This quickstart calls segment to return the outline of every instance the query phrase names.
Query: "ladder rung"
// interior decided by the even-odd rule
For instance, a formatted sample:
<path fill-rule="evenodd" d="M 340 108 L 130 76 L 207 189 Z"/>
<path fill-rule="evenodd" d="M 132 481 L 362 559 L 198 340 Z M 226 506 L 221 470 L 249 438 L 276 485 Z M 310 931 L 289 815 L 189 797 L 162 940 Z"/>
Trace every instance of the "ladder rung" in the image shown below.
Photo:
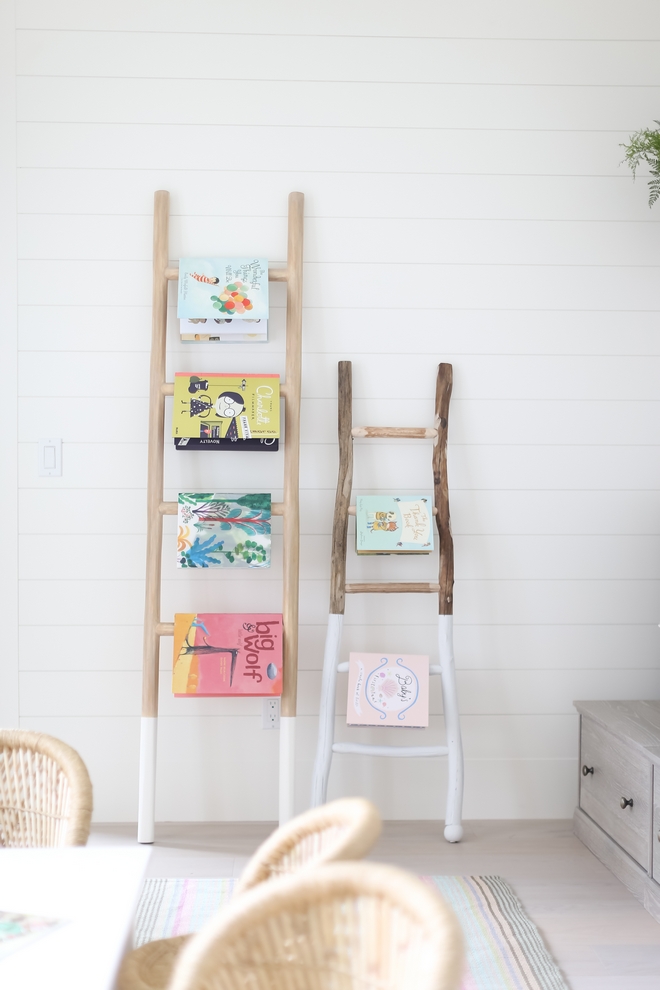
<path fill-rule="evenodd" d="M 157 635 L 162 636 L 173 636 L 174 632 L 174 623 L 163 623 L 161 622 L 156 625 L 156 631 Z"/>
<path fill-rule="evenodd" d="M 392 582 L 377 582 L 367 583 L 347 583 L 344 591 L 348 594 L 375 593 L 437 593 L 441 590 L 439 584 L 427 582 L 400 582 L 396 583 Z"/>
<path fill-rule="evenodd" d="M 348 515 L 352 516 L 356 516 L 356 506 L 349 506 L 348 511 Z M 433 515 L 437 515 L 437 507 L 433 506 L 432 511 Z"/>
<path fill-rule="evenodd" d="M 288 279 L 288 272 L 286 267 L 280 268 L 269 268 L 268 273 L 268 280 L 274 282 L 286 282 Z M 178 266 L 173 266 L 165 268 L 165 276 L 167 280 L 178 280 L 179 274 L 179 270 Z"/>
<path fill-rule="evenodd" d="M 164 501 L 159 504 L 159 512 L 163 515 L 178 515 L 178 503 L 173 501 Z M 283 516 L 285 513 L 285 504 L 282 502 L 271 502 L 271 516 Z"/>
<path fill-rule="evenodd" d="M 382 427 L 358 426 L 352 428 L 351 433 L 352 437 L 357 438 L 396 438 L 419 439 L 429 439 L 438 437 L 438 432 L 436 428 L 414 427 Z"/>
<path fill-rule="evenodd" d="M 441 667 L 438 663 L 438 665 L 429 665 L 429 676 L 437 675 L 441 675 Z M 349 671 L 349 662 L 343 662 L 338 664 L 337 669 L 338 672 L 344 673 Z"/>
<path fill-rule="evenodd" d="M 333 752 L 341 754 L 350 754 L 405 758 L 414 757 L 436 757 L 448 755 L 448 748 L 443 746 L 423 746 L 419 747 L 409 746 L 382 746 L 354 743 L 335 743 L 332 747 Z"/>
<path fill-rule="evenodd" d="M 166 382 L 161 384 L 160 390 L 162 395 L 167 396 L 174 396 L 174 383 Z M 287 389 L 285 383 L 280 383 L 280 397 L 284 399 L 287 395 Z"/>

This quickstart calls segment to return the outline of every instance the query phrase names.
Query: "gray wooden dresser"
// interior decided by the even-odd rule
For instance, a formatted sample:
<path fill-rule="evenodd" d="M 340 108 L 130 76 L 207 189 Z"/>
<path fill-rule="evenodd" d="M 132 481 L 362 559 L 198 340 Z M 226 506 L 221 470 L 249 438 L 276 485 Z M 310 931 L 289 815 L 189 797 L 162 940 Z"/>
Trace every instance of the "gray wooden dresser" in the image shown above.
<path fill-rule="evenodd" d="M 580 716 L 579 804 L 575 811 L 574 826 L 576 835 L 644 905 L 656 920 L 660 921 L 660 701 L 590 701 L 574 703 Z"/>

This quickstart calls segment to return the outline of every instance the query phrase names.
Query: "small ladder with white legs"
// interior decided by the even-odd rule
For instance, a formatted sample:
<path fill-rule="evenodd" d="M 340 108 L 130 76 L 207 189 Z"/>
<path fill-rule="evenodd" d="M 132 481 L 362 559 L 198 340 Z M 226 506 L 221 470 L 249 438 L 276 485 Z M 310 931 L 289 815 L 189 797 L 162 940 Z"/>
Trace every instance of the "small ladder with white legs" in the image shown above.
<path fill-rule="evenodd" d="M 452 365 L 444 363 L 439 365 L 436 386 L 434 427 L 354 427 L 352 423 L 352 364 L 346 360 L 338 365 L 338 414 L 339 468 L 332 537 L 330 609 L 323 668 L 318 741 L 312 784 L 312 806 L 325 803 L 333 753 L 396 757 L 448 757 L 448 784 L 444 836 L 448 842 L 458 842 L 462 838 L 463 758 L 453 650 L 453 594 L 454 572 L 453 543 L 450 522 L 447 464 L 447 438 L 449 406 L 452 388 Z M 439 664 L 430 666 L 430 673 L 441 676 L 446 734 L 446 746 L 382 746 L 357 743 L 334 743 L 335 704 L 337 672 L 348 671 L 348 663 L 339 663 L 340 649 L 346 595 L 365 593 L 438 593 L 439 605 L 438 630 Z M 380 582 L 346 583 L 348 517 L 355 514 L 355 507 L 350 505 L 353 473 L 353 440 L 357 438 L 375 438 L 433 439 L 434 514 L 436 518 L 440 546 L 439 583 L 421 582 L 384 583 Z"/>

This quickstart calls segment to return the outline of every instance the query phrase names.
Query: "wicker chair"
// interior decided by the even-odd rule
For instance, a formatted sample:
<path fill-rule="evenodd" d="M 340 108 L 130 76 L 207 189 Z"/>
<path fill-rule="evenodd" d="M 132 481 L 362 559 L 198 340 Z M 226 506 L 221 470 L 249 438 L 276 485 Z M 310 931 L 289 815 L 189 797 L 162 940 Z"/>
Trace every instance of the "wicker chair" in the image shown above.
<path fill-rule="evenodd" d="M 66 744 L 48 735 L 16 730 L 0 730 L 0 846 L 9 847 L 70 846 L 85 845 L 89 834 L 92 809 L 92 787 L 86 767 L 77 752 Z"/>
<path fill-rule="evenodd" d="M 191 939 L 179 957 L 168 990 L 380 990 L 457 990 L 464 961 L 462 935 L 453 913 L 432 888 L 410 874 L 396 868 L 370 863 L 337 863 L 270 883 L 246 893 Z"/>
<path fill-rule="evenodd" d="M 276 830 L 257 850 L 245 868 L 237 884 L 236 893 L 242 893 L 259 884 L 279 876 L 292 874 L 330 862 L 360 859 L 370 851 L 381 833 L 381 819 L 373 803 L 361 798 L 344 798 L 307 811 Z"/>
<path fill-rule="evenodd" d="M 361 858 L 372 848 L 381 831 L 381 821 L 377 810 L 373 804 L 361 798 L 348 798 L 338 800 L 306 812 L 275 831 L 257 850 L 247 865 L 237 884 L 234 896 L 283 875 L 297 873 L 334 861 Z M 147 943 L 126 956 L 119 974 L 117 990 L 163 990 L 166 986 L 179 953 L 192 936 L 183 935 Z"/>

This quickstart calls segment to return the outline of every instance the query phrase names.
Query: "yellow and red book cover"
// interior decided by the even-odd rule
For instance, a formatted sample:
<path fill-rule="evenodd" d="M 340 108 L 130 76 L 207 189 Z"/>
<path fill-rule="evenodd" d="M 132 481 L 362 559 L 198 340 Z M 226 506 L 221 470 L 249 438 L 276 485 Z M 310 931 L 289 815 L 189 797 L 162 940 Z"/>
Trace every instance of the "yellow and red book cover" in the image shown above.
<path fill-rule="evenodd" d="M 236 441 L 254 438 L 278 438 L 280 434 L 280 391 L 279 374 L 182 373 L 178 371 L 175 376 L 172 434 L 174 438 L 182 437 L 195 438 L 210 436 Z"/>
<path fill-rule="evenodd" d="M 242 696 L 279 696 L 282 692 L 282 614 L 186 613 L 175 615 L 174 630 L 174 657 L 172 687 L 174 695 L 180 697 Z"/>

